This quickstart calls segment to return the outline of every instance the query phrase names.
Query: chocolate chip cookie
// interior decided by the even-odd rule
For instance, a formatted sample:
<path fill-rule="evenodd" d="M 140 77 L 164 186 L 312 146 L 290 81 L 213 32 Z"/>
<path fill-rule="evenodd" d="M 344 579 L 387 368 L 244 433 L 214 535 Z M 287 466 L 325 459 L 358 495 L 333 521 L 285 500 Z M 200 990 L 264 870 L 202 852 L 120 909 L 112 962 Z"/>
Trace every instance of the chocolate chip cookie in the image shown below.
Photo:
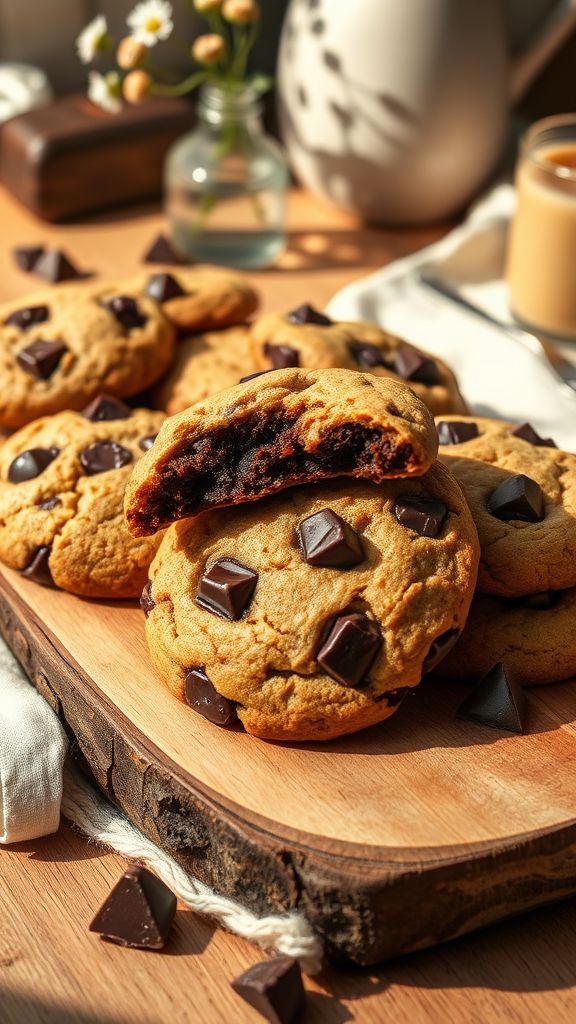
<path fill-rule="evenodd" d="M 170 415 L 179 412 L 215 393 L 238 384 L 242 378 L 255 372 L 256 368 L 251 356 L 248 327 L 242 325 L 196 335 L 182 341 L 177 347 L 173 363 L 168 373 L 152 392 L 152 400 L 155 407 L 165 410 Z"/>
<path fill-rule="evenodd" d="M 149 565 L 157 546 L 157 539 L 134 539 L 128 532 L 123 515 L 124 490 L 134 464 L 152 444 L 163 419 L 163 414 L 143 409 L 132 410 L 113 397 L 101 397 L 90 404 L 84 414 L 68 411 L 36 420 L 8 438 L 0 449 L 0 560 L 33 581 L 89 597 L 122 598 L 137 596 L 141 591 Z"/>
<path fill-rule="evenodd" d="M 213 723 L 226 726 L 239 719 L 249 733 L 271 740 L 325 740 L 369 726 L 388 717 L 455 641 L 465 621 L 476 578 L 478 546 L 475 528 L 459 487 L 438 462 L 423 477 L 379 483 L 343 479 L 290 489 L 254 504 L 208 512 L 170 527 L 158 549 L 142 599 L 151 660 L 174 695 Z"/>
<path fill-rule="evenodd" d="M 126 512 L 129 528 L 135 536 L 150 534 L 176 520 L 195 515 L 204 509 L 250 501 L 294 484 L 339 476 L 359 476 L 378 482 L 391 477 L 407 477 L 424 473 L 434 461 L 437 451 L 436 429 L 429 411 L 406 385 L 387 379 L 341 369 L 313 370 L 287 369 L 265 374 L 213 396 L 166 421 L 153 448 L 136 467 L 126 492 Z"/>
<path fill-rule="evenodd" d="M 566 679 L 576 675 L 576 645 L 574 625 L 576 621 L 576 587 L 565 590 L 549 591 L 511 600 L 479 595 L 474 598 L 466 625 L 460 639 L 436 670 L 439 677 L 474 682 L 482 678 L 496 662 L 502 662 L 522 685 L 544 684 Z"/>
<path fill-rule="evenodd" d="M 71 283 L 36 293 L 27 299 L 3 304 L 0 308 L 0 428 L 17 428 L 39 417 L 67 409 L 80 410 L 102 390 L 119 397 L 132 396 L 156 381 L 170 365 L 175 341 L 175 328 L 166 318 L 156 300 L 116 285 Z"/>
<path fill-rule="evenodd" d="M 138 294 L 152 300 L 160 305 L 163 313 L 181 332 L 189 333 L 195 331 L 210 330 L 243 322 L 258 308 L 258 296 L 245 278 L 231 271 L 210 267 L 193 267 L 183 268 L 171 266 L 153 272 L 147 271 L 125 281 L 123 285 L 124 290 Z"/>
<path fill-rule="evenodd" d="M 252 346 L 254 359 L 260 369 L 278 368 L 292 366 L 315 368 L 339 367 L 358 370 L 405 381 L 435 415 L 443 412 L 468 413 L 468 408 L 459 391 L 455 376 L 445 363 L 374 324 L 359 322 L 335 322 L 309 306 L 301 306 L 286 315 L 272 315 L 263 317 L 254 324 L 251 331 Z"/>
<path fill-rule="evenodd" d="M 576 586 L 576 456 L 556 449 L 552 438 L 541 437 L 528 423 L 517 425 L 485 418 L 443 416 L 437 420 L 441 459 L 452 472 L 462 487 L 478 529 L 481 551 L 478 591 L 510 598 L 550 590 L 560 590 Z"/>

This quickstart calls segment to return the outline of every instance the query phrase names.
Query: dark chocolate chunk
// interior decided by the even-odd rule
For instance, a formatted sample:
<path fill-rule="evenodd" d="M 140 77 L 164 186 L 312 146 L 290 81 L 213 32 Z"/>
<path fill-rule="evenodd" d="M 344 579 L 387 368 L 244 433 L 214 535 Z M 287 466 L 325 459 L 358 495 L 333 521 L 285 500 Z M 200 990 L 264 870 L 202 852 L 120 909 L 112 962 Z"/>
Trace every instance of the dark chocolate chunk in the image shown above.
<path fill-rule="evenodd" d="M 542 439 L 530 424 L 527 422 L 518 426 L 512 431 L 512 435 L 526 441 L 534 446 L 556 448 L 558 447 L 552 438 Z"/>
<path fill-rule="evenodd" d="M 13 251 L 14 258 L 17 265 L 21 270 L 27 273 L 32 272 L 36 263 L 40 257 L 45 251 L 45 247 L 41 245 L 39 246 L 22 246 L 16 247 Z"/>
<path fill-rule="evenodd" d="M 110 421 L 130 418 L 132 411 L 125 403 L 116 398 L 105 394 L 99 394 L 82 412 L 82 416 L 91 422 Z"/>
<path fill-rule="evenodd" d="M 88 475 L 94 475 L 114 469 L 118 469 L 133 461 L 133 457 L 131 452 L 116 442 L 102 441 L 95 441 L 80 453 L 80 461 L 83 468 Z"/>
<path fill-rule="evenodd" d="M 148 580 L 143 589 L 140 599 L 140 606 L 147 619 L 148 616 L 155 606 L 155 603 L 151 595 L 152 580 Z"/>
<path fill-rule="evenodd" d="M 464 443 L 479 436 L 477 424 L 473 422 L 457 421 L 442 421 L 437 424 L 437 431 L 440 445 L 448 445 Z"/>
<path fill-rule="evenodd" d="M 536 611 L 548 610 L 556 605 L 561 595 L 559 591 L 550 590 L 523 596 L 514 599 L 514 605 Z"/>
<path fill-rule="evenodd" d="M 218 693 L 202 668 L 194 668 L 187 673 L 184 683 L 186 703 L 193 709 L 214 724 L 222 726 L 230 725 L 236 719 L 236 715 L 234 703 Z"/>
<path fill-rule="evenodd" d="M 105 939 L 126 947 L 145 949 L 163 949 L 176 913 L 176 898 L 169 888 L 157 877 L 141 866 L 131 865 L 111 891 L 89 926 L 90 931 L 98 933 Z"/>
<path fill-rule="evenodd" d="M 487 511 L 498 519 L 506 521 L 519 520 L 533 523 L 543 521 L 545 512 L 543 492 L 538 483 L 531 478 L 523 474 L 519 474 L 507 479 L 492 492 L 487 501 Z"/>
<path fill-rule="evenodd" d="M 195 602 L 202 607 L 224 618 L 237 621 L 246 610 L 250 604 L 258 578 L 258 574 L 246 566 L 232 559 L 220 559 L 201 577 Z"/>
<path fill-rule="evenodd" d="M 109 311 L 124 328 L 128 330 L 143 326 L 146 322 L 146 317 L 141 314 L 134 298 L 130 296 L 121 295 L 113 297 L 106 305 Z"/>
<path fill-rule="evenodd" d="M 293 324 L 314 324 L 324 326 L 332 325 L 333 321 L 329 317 L 307 304 L 302 304 L 291 311 L 286 315 L 286 319 Z"/>
<path fill-rule="evenodd" d="M 64 354 L 68 350 L 66 345 L 60 341 L 37 340 L 18 352 L 16 356 L 17 363 L 24 372 L 37 379 L 46 380 L 50 378 L 57 368 Z"/>
<path fill-rule="evenodd" d="M 144 437 L 138 442 L 139 446 L 142 451 L 148 451 L 153 445 L 158 435 L 155 434 Z"/>
<path fill-rule="evenodd" d="M 239 383 L 244 383 L 256 378 L 267 373 L 274 372 L 273 368 L 254 372 L 239 379 Z"/>
<path fill-rule="evenodd" d="M 400 524 L 412 530 L 421 536 L 433 538 L 437 537 L 441 530 L 448 511 L 447 507 L 442 503 L 433 499 L 425 498 L 409 495 L 399 495 L 394 506 L 394 512 L 397 519 Z"/>
<path fill-rule="evenodd" d="M 420 353 L 410 345 L 405 344 L 399 346 L 394 355 L 394 363 L 396 371 L 404 380 L 421 383 L 429 386 L 439 384 L 441 380 L 437 363 L 432 358 Z"/>
<path fill-rule="evenodd" d="M 461 704 L 457 712 L 458 717 L 501 730 L 521 734 L 524 730 L 524 721 L 526 705 L 526 698 L 522 688 L 506 669 L 502 662 L 498 662 L 483 678 Z"/>
<path fill-rule="evenodd" d="M 4 322 L 6 325 L 15 326 L 22 330 L 26 330 L 31 326 L 44 322 L 48 319 L 49 313 L 48 307 L 44 305 L 28 307 L 17 310 L 10 315 Z"/>
<path fill-rule="evenodd" d="M 143 262 L 150 263 L 180 265 L 183 261 L 173 247 L 170 241 L 163 234 L 159 234 L 150 245 L 143 257 Z"/>
<path fill-rule="evenodd" d="M 230 983 L 234 991 L 267 1020 L 273 1024 L 295 1024 L 300 1018 L 304 1008 L 305 996 L 300 966 L 296 960 L 290 957 L 284 956 L 255 964 Z"/>
<path fill-rule="evenodd" d="M 432 671 L 443 659 L 456 642 L 460 634 L 459 629 L 451 628 L 444 632 L 434 639 L 422 666 L 422 674 L 424 675 Z"/>
<path fill-rule="evenodd" d="M 327 636 L 317 654 L 318 664 L 335 680 L 345 686 L 355 687 L 361 683 L 374 661 L 382 645 L 382 638 L 379 626 L 362 613 L 350 612 L 338 616 L 333 623 Z"/>
<path fill-rule="evenodd" d="M 344 569 L 359 564 L 365 557 L 360 537 L 352 527 L 332 510 L 327 508 L 304 519 L 297 527 L 297 533 L 304 559 L 309 565 Z"/>
<path fill-rule="evenodd" d="M 51 551 L 50 546 L 41 546 L 35 552 L 29 563 L 22 572 L 22 576 L 45 587 L 55 587 L 51 572 L 48 564 Z"/>
<path fill-rule="evenodd" d="M 9 482 L 16 484 L 24 482 L 35 478 L 41 474 L 54 459 L 58 456 L 60 449 L 53 447 L 51 448 L 39 448 L 27 450 L 19 454 L 11 463 L 8 472 L 8 478 Z"/>
<path fill-rule="evenodd" d="M 285 344 L 273 345 L 267 342 L 263 347 L 264 354 L 270 361 L 274 369 L 280 369 L 292 367 L 298 367 L 300 364 L 298 351 Z"/>
<path fill-rule="evenodd" d="M 38 508 L 45 510 L 51 510 L 62 505 L 61 500 L 57 495 L 52 497 L 48 498 L 39 503 Z"/>
<path fill-rule="evenodd" d="M 58 283 L 67 280 L 79 279 L 84 276 L 61 250 L 45 250 L 34 264 L 33 270 L 34 274 L 43 278 L 50 283 Z"/>
<path fill-rule="evenodd" d="M 348 343 L 348 349 L 358 365 L 363 369 L 372 369 L 378 366 L 388 366 L 388 363 L 383 352 L 375 345 L 365 342 L 352 341 Z"/>
<path fill-rule="evenodd" d="M 185 295 L 184 291 L 176 280 L 172 275 L 165 273 L 161 273 L 152 276 L 149 281 L 145 290 L 147 295 L 151 298 L 160 303 L 164 303 L 170 299 Z"/>

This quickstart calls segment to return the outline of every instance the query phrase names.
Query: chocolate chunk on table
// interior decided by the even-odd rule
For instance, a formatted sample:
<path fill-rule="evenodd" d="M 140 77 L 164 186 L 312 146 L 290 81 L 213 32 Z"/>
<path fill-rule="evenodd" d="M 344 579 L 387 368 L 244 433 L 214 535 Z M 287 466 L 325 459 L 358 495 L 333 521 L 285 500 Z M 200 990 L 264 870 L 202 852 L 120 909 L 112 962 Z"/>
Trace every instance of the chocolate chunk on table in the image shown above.
<path fill-rule="evenodd" d="M 262 1015 L 271 1024 L 296 1024 L 301 1018 L 305 1002 L 305 995 L 300 966 L 295 959 L 288 957 L 276 957 L 276 958 L 256 964 L 231 982 L 233 990 Z"/>
<path fill-rule="evenodd" d="M 32 272 L 35 264 L 45 251 L 45 246 L 41 245 L 33 246 L 19 246 L 14 248 L 13 253 L 14 259 L 17 265 L 23 272 L 28 273 Z"/>
<path fill-rule="evenodd" d="M 33 268 L 33 273 L 50 283 L 59 283 L 64 281 L 80 279 L 90 275 L 80 271 L 72 262 L 64 252 L 60 250 L 45 250 L 34 263 Z"/>
<path fill-rule="evenodd" d="M 142 258 L 144 263 L 153 263 L 171 265 L 180 265 L 184 262 L 173 247 L 169 239 L 164 234 L 159 234 L 153 241 Z"/>
<path fill-rule="evenodd" d="M 143 867 L 134 865 L 129 867 L 109 895 L 89 926 L 90 931 L 99 933 L 104 939 L 127 947 L 145 949 L 163 949 L 176 913 L 176 897 L 161 880 Z"/>

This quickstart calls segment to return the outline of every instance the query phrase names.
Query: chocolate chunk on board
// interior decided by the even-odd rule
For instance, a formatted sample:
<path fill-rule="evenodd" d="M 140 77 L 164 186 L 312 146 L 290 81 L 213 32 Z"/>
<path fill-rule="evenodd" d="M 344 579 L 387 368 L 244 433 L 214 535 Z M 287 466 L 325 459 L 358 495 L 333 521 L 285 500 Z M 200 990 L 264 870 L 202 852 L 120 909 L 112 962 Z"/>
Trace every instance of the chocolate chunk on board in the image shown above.
<path fill-rule="evenodd" d="M 342 369 L 308 370 L 284 369 L 219 393 L 165 421 L 152 450 L 136 463 L 126 493 L 125 511 L 130 531 L 136 536 L 151 534 L 171 523 L 206 509 L 252 501 L 294 485 L 343 476 L 359 477 L 378 483 L 389 478 L 418 476 L 427 471 L 436 456 L 438 441 L 433 419 L 421 400 L 395 380 Z"/>
<path fill-rule="evenodd" d="M 521 686 L 506 669 L 502 662 L 498 662 L 480 681 L 458 708 L 457 717 L 493 728 L 514 733 L 523 733 L 526 708 L 526 698 Z"/>
<path fill-rule="evenodd" d="M 295 959 L 288 957 L 276 957 L 276 958 L 256 964 L 232 981 L 231 985 L 235 992 L 272 1024 L 297 1024 L 304 1010 L 305 996 L 300 966 Z"/>
<path fill-rule="evenodd" d="M 90 924 L 89 929 L 108 941 L 127 947 L 145 949 L 162 949 L 166 943 L 176 910 L 176 897 L 160 879 L 142 867 L 134 865 L 129 867 L 113 889 Z"/>

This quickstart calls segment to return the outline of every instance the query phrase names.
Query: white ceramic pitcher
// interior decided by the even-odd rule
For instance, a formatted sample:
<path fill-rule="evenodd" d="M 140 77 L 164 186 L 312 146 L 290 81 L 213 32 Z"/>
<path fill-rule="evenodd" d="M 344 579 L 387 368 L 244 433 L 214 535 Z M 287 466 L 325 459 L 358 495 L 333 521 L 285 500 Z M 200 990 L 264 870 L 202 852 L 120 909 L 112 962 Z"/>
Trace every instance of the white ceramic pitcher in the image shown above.
<path fill-rule="evenodd" d="M 278 68 L 279 101 L 282 132 L 296 176 L 314 192 L 375 222 L 418 223 L 445 218 L 458 210 L 477 192 L 494 166 L 502 146 L 507 121 L 509 86 L 506 28 L 502 0 L 291 0 L 283 27 Z"/>

